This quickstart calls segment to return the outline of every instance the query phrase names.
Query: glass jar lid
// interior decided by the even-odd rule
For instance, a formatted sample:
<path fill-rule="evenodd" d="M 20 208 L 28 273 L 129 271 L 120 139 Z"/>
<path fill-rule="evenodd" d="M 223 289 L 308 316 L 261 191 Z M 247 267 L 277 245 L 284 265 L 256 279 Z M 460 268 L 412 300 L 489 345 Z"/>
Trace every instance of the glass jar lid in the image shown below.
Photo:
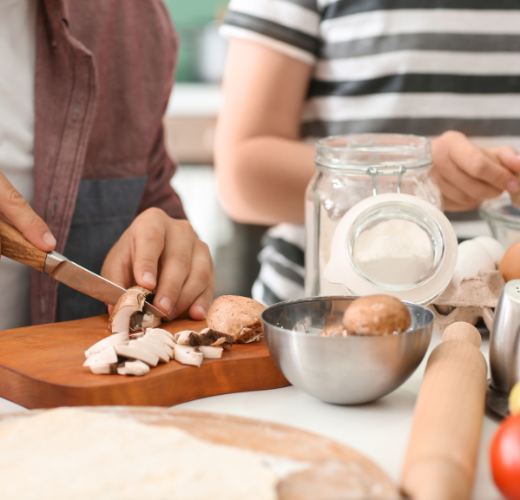
<path fill-rule="evenodd" d="M 315 162 L 318 166 L 351 171 L 358 174 L 362 172 L 370 173 L 374 172 L 378 175 L 393 175 L 404 170 L 430 167 L 433 161 L 430 141 L 424 137 L 400 134 L 359 134 L 357 135 L 329 136 L 317 142 L 315 157 Z"/>
<path fill-rule="evenodd" d="M 401 194 L 384 194 L 362 200 L 345 214 L 338 225 L 332 239 L 331 256 L 324 273 L 327 281 L 344 285 L 347 292 L 357 295 L 384 293 L 420 304 L 428 304 L 442 293 L 450 281 L 456 264 L 458 245 L 453 227 L 443 213 L 430 203 L 413 196 Z"/>

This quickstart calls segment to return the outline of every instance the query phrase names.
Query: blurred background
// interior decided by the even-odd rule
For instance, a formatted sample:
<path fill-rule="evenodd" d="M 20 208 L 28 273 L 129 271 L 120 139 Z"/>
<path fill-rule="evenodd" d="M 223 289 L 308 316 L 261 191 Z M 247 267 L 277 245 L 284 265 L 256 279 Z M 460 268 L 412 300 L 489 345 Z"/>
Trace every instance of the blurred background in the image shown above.
<path fill-rule="evenodd" d="M 182 200 L 189 219 L 200 238 L 208 244 L 214 261 L 216 276 L 215 297 L 226 293 L 251 297 L 251 288 L 260 268 L 256 258 L 265 227 L 233 223 L 225 214 L 219 204 L 213 165 L 213 144 L 216 121 L 222 100 L 221 83 L 226 54 L 227 42 L 218 35 L 218 27 L 227 7 L 227 1 L 217 0 L 164 0 L 181 39 L 180 51 L 175 85 L 165 117 L 166 143 L 169 154 L 179 163 L 179 169 L 172 183 Z"/>

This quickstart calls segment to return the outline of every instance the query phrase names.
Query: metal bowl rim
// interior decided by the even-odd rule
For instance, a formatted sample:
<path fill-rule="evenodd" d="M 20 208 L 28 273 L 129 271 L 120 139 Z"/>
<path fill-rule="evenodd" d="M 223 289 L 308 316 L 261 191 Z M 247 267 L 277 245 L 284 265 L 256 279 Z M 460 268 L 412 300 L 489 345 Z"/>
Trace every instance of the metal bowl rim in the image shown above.
<path fill-rule="evenodd" d="M 350 341 L 362 339 L 399 338 L 397 337 L 407 336 L 421 332 L 429 327 L 433 323 L 435 318 L 432 311 L 425 307 L 408 301 L 402 301 L 410 310 L 410 306 L 424 310 L 429 315 L 429 319 L 425 324 L 418 328 L 411 330 L 409 329 L 397 335 L 359 335 L 342 337 L 326 336 L 321 337 L 316 335 L 302 335 L 302 333 L 291 329 L 285 329 L 266 320 L 264 314 L 269 311 L 272 311 L 278 308 L 298 304 L 302 304 L 306 302 L 344 300 L 360 298 L 356 296 L 321 296 L 319 297 L 310 297 L 306 298 L 280 302 L 272 305 L 263 310 L 261 314 L 261 320 L 279 333 L 284 333 L 305 338 L 309 338 L 328 339 L 324 341 Z"/>

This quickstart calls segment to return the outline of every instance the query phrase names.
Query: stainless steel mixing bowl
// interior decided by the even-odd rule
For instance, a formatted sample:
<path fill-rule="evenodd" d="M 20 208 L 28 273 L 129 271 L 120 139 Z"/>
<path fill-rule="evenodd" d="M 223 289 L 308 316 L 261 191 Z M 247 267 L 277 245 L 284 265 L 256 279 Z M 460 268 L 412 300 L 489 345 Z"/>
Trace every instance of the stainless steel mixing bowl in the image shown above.
<path fill-rule="evenodd" d="M 325 402 L 339 404 L 360 404 L 370 402 L 388 394 L 400 386 L 413 373 L 424 357 L 431 338 L 434 317 L 432 312 L 422 306 L 406 303 L 412 317 L 412 324 L 409 330 L 400 334 L 379 336 L 318 337 L 325 325 L 336 321 L 341 322 L 344 312 L 355 298 L 339 296 L 335 297 L 319 297 L 276 304 L 264 310 L 261 316 L 264 328 L 264 333 L 271 356 L 288 380 L 299 389 Z"/>

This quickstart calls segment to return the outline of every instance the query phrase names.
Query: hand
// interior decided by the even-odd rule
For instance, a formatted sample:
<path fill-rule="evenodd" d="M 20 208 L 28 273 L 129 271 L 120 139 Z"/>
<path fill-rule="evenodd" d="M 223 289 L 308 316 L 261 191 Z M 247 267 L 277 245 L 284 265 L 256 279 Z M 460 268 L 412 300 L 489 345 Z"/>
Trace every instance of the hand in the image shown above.
<path fill-rule="evenodd" d="M 28 203 L 21 195 L 11 184 L 4 175 L 0 173 L 0 215 L 2 219 L 9 223 L 19 230 L 27 240 L 39 249 L 43 251 L 48 252 L 54 249 L 57 242 L 46 224 L 32 209 Z"/>
<path fill-rule="evenodd" d="M 464 134 L 453 131 L 449 131 L 432 140 L 434 163 L 432 174 L 438 183 L 444 199 L 445 209 L 453 211 L 470 210 L 476 208 L 483 200 L 497 197 L 505 190 L 513 193 L 520 190 L 520 186 L 514 174 L 520 171 L 520 157 L 514 148 L 510 146 L 503 146 L 492 148 L 481 148 L 472 143 Z"/>
<path fill-rule="evenodd" d="M 196 320 L 204 320 L 213 296 L 214 276 L 212 261 L 207 245 L 199 240 L 188 221 L 174 219 L 158 208 L 151 208 L 140 214 L 111 249 L 104 262 L 101 275 L 125 288 L 136 284 L 151 290 L 157 286 L 154 305 L 167 314 L 170 321 L 189 308 L 189 315 Z"/>

